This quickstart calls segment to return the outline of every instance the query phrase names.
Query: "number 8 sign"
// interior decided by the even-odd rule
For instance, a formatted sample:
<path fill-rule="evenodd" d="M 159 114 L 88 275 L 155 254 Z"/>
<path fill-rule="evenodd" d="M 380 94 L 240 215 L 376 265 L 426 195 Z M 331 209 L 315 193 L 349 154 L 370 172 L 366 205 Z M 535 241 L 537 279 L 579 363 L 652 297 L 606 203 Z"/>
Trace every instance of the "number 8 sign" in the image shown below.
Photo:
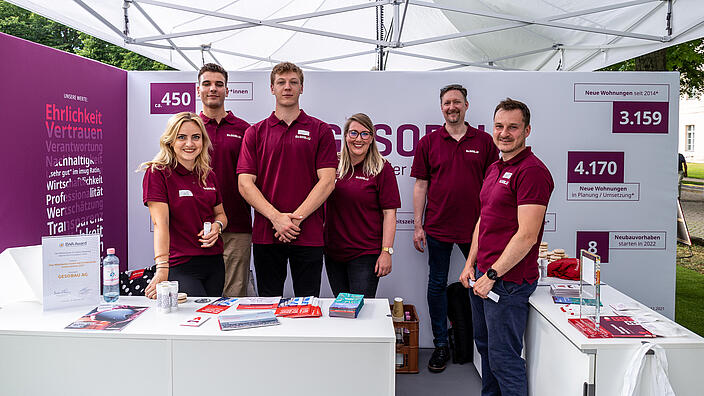
<path fill-rule="evenodd" d="M 580 252 L 583 249 L 593 254 L 599 255 L 601 259 L 601 263 L 609 263 L 609 232 L 599 231 L 577 231 L 576 240 L 576 252 Z"/>

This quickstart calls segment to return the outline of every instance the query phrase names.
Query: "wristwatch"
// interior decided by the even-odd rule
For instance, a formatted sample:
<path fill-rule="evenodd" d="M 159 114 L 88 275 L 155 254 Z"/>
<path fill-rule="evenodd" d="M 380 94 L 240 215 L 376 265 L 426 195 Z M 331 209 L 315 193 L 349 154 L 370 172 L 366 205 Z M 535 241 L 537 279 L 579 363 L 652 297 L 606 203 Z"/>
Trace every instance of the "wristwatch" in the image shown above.
<path fill-rule="evenodd" d="M 492 268 L 489 268 L 486 273 L 487 277 L 491 280 L 497 281 L 500 277 L 498 275 L 496 270 Z"/>
<path fill-rule="evenodd" d="M 388 255 L 393 255 L 394 251 L 393 247 L 382 247 L 382 252 L 387 252 L 390 254 Z"/>

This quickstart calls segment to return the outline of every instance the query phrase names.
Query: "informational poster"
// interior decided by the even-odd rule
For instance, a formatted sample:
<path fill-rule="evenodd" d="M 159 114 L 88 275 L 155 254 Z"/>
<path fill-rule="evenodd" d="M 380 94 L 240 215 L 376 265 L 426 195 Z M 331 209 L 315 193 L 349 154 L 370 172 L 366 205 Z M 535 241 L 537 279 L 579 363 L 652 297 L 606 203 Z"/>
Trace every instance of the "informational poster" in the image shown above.
<path fill-rule="evenodd" d="M 469 108 L 466 119 L 470 124 L 491 134 L 495 105 L 507 97 L 523 101 L 530 107 L 532 131 L 526 142 L 549 169 L 556 185 L 546 212 L 544 238 L 550 249 L 563 248 L 569 257 L 577 257 L 581 248 L 601 257 L 601 280 L 670 318 L 674 316 L 677 132 L 679 82 L 677 73 L 463 72 L 328 72 L 306 71 L 301 106 L 307 113 L 331 124 L 339 150 L 346 118 L 357 112 L 367 113 L 376 125 L 378 150 L 393 165 L 401 192 L 402 207 L 398 210 L 392 273 L 380 280 L 377 297 L 404 297 L 404 302 L 415 305 L 420 318 L 420 346 L 433 346 L 426 299 L 429 256 L 414 249 L 412 241 L 414 227 L 412 198 L 415 179 L 409 176 L 419 139 L 443 125 L 439 94 L 441 87 L 457 82 L 468 89 Z M 169 115 L 187 108 L 199 112 L 202 105 L 195 91 L 197 76 L 195 72 L 144 72 L 128 74 L 128 171 L 154 156 Z M 275 108 L 268 71 L 256 72 L 229 72 L 227 109 L 252 124 L 268 117 Z M 137 268 L 153 258 L 153 238 L 149 228 L 149 216 L 141 201 L 141 173 L 128 172 L 128 198 L 130 265 Z M 453 250 L 448 282 L 456 282 L 465 261 L 457 248 Z M 323 270 L 322 296 L 332 296 Z M 287 287 L 285 298 L 293 293 Z M 467 225 L 468 236 L 474 225 Z"/>
<path fill-rule="evenodd" d="M 96 234 L 47 237 L 42 238 L 43 293 L 43 307 L 44 311 L 82 305 L 92 305 L 96 303 L 100 295 L 100 237 Z"/>
<path fill-rule="evenodd" d="M 8 247 L 39 245 L 42 236 L 85 234 L 102 235 L 101 248 L 114 247 L 126 258 L 126 131 L 126 71 L 94 61 L 0 33 L 0 49 L 3 54 L 10 54 L 3 59 L 3 89 L 0 95 L 0 105 L 10 116 L 2 129 L 6 137 L 12 136 L 12 145 L 0 159 L 0 166 L 7 171 L 0 203 L 0 214 L 5 226 L 0 229 L 0 252 Z"/>

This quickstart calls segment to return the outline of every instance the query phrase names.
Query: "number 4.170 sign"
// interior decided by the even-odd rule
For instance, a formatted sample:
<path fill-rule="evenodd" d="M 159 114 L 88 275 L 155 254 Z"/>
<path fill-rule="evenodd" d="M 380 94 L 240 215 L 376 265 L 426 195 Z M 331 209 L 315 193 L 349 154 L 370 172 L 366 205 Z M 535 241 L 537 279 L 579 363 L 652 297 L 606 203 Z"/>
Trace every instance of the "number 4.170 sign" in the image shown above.
<path fill-rule="evenodd" d="M 195 112 L 195 97 L 196 93 L 195 88 L 195 83 L 150 83 L 150 114 L 173 114 L 185 111 Z"/>

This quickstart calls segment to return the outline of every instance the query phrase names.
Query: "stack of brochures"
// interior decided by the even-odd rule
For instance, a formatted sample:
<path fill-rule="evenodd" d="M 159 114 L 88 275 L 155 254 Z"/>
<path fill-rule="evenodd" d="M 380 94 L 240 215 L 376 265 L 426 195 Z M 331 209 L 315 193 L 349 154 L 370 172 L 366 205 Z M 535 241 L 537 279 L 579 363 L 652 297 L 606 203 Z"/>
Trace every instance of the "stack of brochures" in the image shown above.
<path fill-rule="evenodd" d="M 239 299 L 237 309 L 276 309 L 280 301 L 281 297 L 245 297 Z"/>
<path fill-rule="evenodd" d="M 280 323 L 272 311 L 261 311 L 259 312 L 243 313 L 228 315 L 220 315 L 218 318 L 221 330 L 231 330 L 251 328 L 268 326 L 279 325 Z"/>
<path fill-rule="evenodd" d="M 568 297 L 579 297 L 580 286 L 577 284 L 551 284 L 550 289 L 551 294 L 555 296 Z"/>
<path fill-rule="evenodd" d="M 329 309 L 329 316 L 334 317 L 356 318 L 358 315 L 364 303 L 364 296 L 359 294 L 340 293 L 331 305 Z"/>
<path fill-rule="evenodd" d="M 280 317 L 298 318 L 311 317 L 318 317 L 322 316 L 321 307 L 320 309 L 319 299 L 313 296 L 309 296 L 307 297 L 282 298 L 275 312 L 275 316 Z"/>

